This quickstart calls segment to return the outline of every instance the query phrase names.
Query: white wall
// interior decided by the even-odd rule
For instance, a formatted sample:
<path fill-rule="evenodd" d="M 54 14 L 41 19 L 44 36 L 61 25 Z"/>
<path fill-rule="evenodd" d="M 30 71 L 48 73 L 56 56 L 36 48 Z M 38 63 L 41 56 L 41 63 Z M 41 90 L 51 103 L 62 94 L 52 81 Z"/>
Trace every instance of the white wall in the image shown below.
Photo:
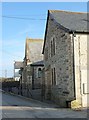
<path fill-rule="evenodd" d="M 89 87 L 88 77 L 88 73 L 89 73 L 88 69 L 88 65 L 87 62 L 88 64 L 88 59 L 87 57 L 89 53 L 88 48 L 89 45 L 88 38 L 89 35 L 85 35 L 79 34 L 78 35 L 77 34 L 75 38 L 74 36 L 74 51 L 75 67 L 75 78 L 76 94 L 76 100 L 78 101 L 79 105 L 80 106 L 85 107 L 89 106 L 89 99 L 88 101 L 89 96 L 89 92 L 88 85 Z"/>

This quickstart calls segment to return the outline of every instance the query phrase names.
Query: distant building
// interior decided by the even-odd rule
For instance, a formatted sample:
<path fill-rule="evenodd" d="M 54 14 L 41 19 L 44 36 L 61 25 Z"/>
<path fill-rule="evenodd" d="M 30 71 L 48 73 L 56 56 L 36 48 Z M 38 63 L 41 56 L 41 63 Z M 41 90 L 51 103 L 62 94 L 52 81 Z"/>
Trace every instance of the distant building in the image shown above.
<path fill-rule="evenodd" d="M 21 84 L 22 94 L 29 97 L 32 95 L 31 90 L 37 89 L 41 89 L 41 83 L 42 79 L 41 75 L 41 71 L 44 65 L 43 62 L 43 57 L 42 53 L 43 41 L 42 39 L 26 39 L 25 52 L 25 57 L 23 63 L 23 68 L 20 70 L 22 71 L 21 74 L 21 81 L 20 79 L 21 83 L 20 81 Z"/>
<path fill-rule="evenodd" d="M 24 61 L 26 65 L 27 65 L 31 63 L 43 60 L 42 50 L 43 46 L 43 40 L 41 39 L 26 39 L 25 52 L 25 56 Z"/>
<path fill-rule="evenodd" d="M 19 73 L 20 68 L 23 67 L 23 62 L 21 61 L 15 61 L 14 64 L 14 77 L 15 81 L 19 81 L 21 75 Z"/>
<path fill-rule="evenodd" d="M 87 14 L 85 13 L 72 12 L 55 10 L 49 10 L 48 12 L 46 28 L 44 43 L 43 50 L 44 57 L 45 71 L 45 99 L 50 99 L 54 101 L 58 104 L 63 107 L 66 107 L 70 105 L 71 103 L 71 107 L 85 107 L 89 106 L 89 88 L 88 90 L 89 83 L 87 80 L 87 74 L 88 72 L 87 67 L 89 67 L 88 65 L 87 56 L 89 53 L 87 49 L 87 46 L 89 46 L 88 38 L 89 34 L 89 32 L 87 29 Z"/>

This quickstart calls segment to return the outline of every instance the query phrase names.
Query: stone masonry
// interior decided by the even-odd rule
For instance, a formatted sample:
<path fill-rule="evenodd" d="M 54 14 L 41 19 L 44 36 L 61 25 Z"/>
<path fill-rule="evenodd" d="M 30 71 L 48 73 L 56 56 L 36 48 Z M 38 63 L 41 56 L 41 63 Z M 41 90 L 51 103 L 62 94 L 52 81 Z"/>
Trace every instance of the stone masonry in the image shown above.
<path fill-rule="evenodd" d="M 49 59 L 45 60 L 45 74 L 46 90 L 45 97 L 49 99 L 50 97 L 53 101 L 54 100 L 59 104 L 61 104 L 61 106 L 66 106 L 66 102 L 74 99 L 74 89 L 73 72 L 73 45 L 72 40 L 70 34 L 66 33 L 64 30 L 60 29 L 59 28 L 49 17 L 48 26 L 47 34 L 46 37 L 46 41 L 44 55 L 44 60 L 47 52 L 48 52 L 48 58 Z M 51 76 L 51 70 L 54 66 L 56 70 L 56 86 L 52 86 Z M 52 58 L 51 55 L 50 49 L 51 47 L 51 41 L 54 37 L 55 41 L 56 47 L 56 53 Z M 49 51 L 45 52 L 47 48 L 47 50 Z"/>
<path fill-rule="evenodd" d="M 89 55 L 88 49 L 89 43 L 88 41 L 89 33 L 87 29 L 86 23 L 87 22 L 83 20 L 86 19 L 86 14 L 84 13 L 79 13 L 62 11 L 58 11 L 54 10 L 55 11 L 50 10 L 52 11 L 48 11 L 47 25 L 46 28 L 44 45 L 43 50 L 44 58 L 45 70 L 44 68 L 45 74 L 45 99 L 50 99 L 54 101 L 62 107 L 71 107 L 75 108 L 82 107 L 89 107 L 89 92 L 88 85 L 89 87 L 88 76 L 88 71 L 89 67 L 88 62 Z M 54 41 L 55 45 L 55 52 L 51 50 L 54 50 L 52 44 L 53 44 L 52 41 Z M 56 84 L 53 84 L 53 78 L 55 76 L 55 81 L 54 83 Z M 55 70 L 55 74 L 53 74 L 53 70 Z M 65 15 L 65 20 L 63 19 L 64 17 Z M 80 23 L 79 21 L 80 19 Z M 53 52 L 53 56 L 52 54 Z"/>

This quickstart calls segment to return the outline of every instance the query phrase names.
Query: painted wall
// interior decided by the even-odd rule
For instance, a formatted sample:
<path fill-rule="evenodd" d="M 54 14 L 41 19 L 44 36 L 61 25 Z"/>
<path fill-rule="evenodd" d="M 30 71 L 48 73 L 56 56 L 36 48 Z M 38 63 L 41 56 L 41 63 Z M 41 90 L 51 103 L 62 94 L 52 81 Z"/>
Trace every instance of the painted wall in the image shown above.
<path fill-rule="evenodd" d="M 88 76 L 89 72 L 89 69 L 88 71 L 89 65 L 89 59 L 88 61 L 89 57 L 88 59 L 89 53 L 89 43 L 88 39 L 89 35 L 85 34 L 86 35 L 81 34 L 77 34 L 75 38 L 74 39 L 74 50 L 75 66 L 75 78 L 76 94 L 76 100 L 72 102 L 72 106 L 75 107 L 85 107 L 89 106 L 89 88 L 88 90 L 89 86 L 89 82 L 88 80 L 89 74 Z"/>

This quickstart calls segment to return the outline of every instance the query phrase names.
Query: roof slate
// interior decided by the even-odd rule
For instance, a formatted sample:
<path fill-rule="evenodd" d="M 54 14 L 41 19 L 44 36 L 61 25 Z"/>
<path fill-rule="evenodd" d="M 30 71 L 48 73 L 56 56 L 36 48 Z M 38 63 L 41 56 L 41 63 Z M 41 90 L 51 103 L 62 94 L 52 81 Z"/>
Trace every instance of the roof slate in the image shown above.
<path fill-rule="evenodd" d="M 87 19 L 87 13 L 72 12 L 67 11 L 53 10 L 49 10 L 50 16 L 58 23 L 65 28 L 69 29 L 71 31 L 84 32 L 88 32 L 89 30 L 86 28 L 88 28 L 87 25 L 89 22 Z"/>
<path fill-rule="evenodd" d="M 44 61 L 42 60 L 43 61 L 38 61 L 31 64 L 31 66 L 44 66 Z"/>
<path fill-rule="evenodd" d="M 25 59 L 28 60 L 28 64 L 30 62 L 34 62 L 38 61 L 43 60 L 42 50 L 43 46 L 43 40 L 41 39 L 35 39 L 27 38 L 26 40 L 25 53 Z"/>

